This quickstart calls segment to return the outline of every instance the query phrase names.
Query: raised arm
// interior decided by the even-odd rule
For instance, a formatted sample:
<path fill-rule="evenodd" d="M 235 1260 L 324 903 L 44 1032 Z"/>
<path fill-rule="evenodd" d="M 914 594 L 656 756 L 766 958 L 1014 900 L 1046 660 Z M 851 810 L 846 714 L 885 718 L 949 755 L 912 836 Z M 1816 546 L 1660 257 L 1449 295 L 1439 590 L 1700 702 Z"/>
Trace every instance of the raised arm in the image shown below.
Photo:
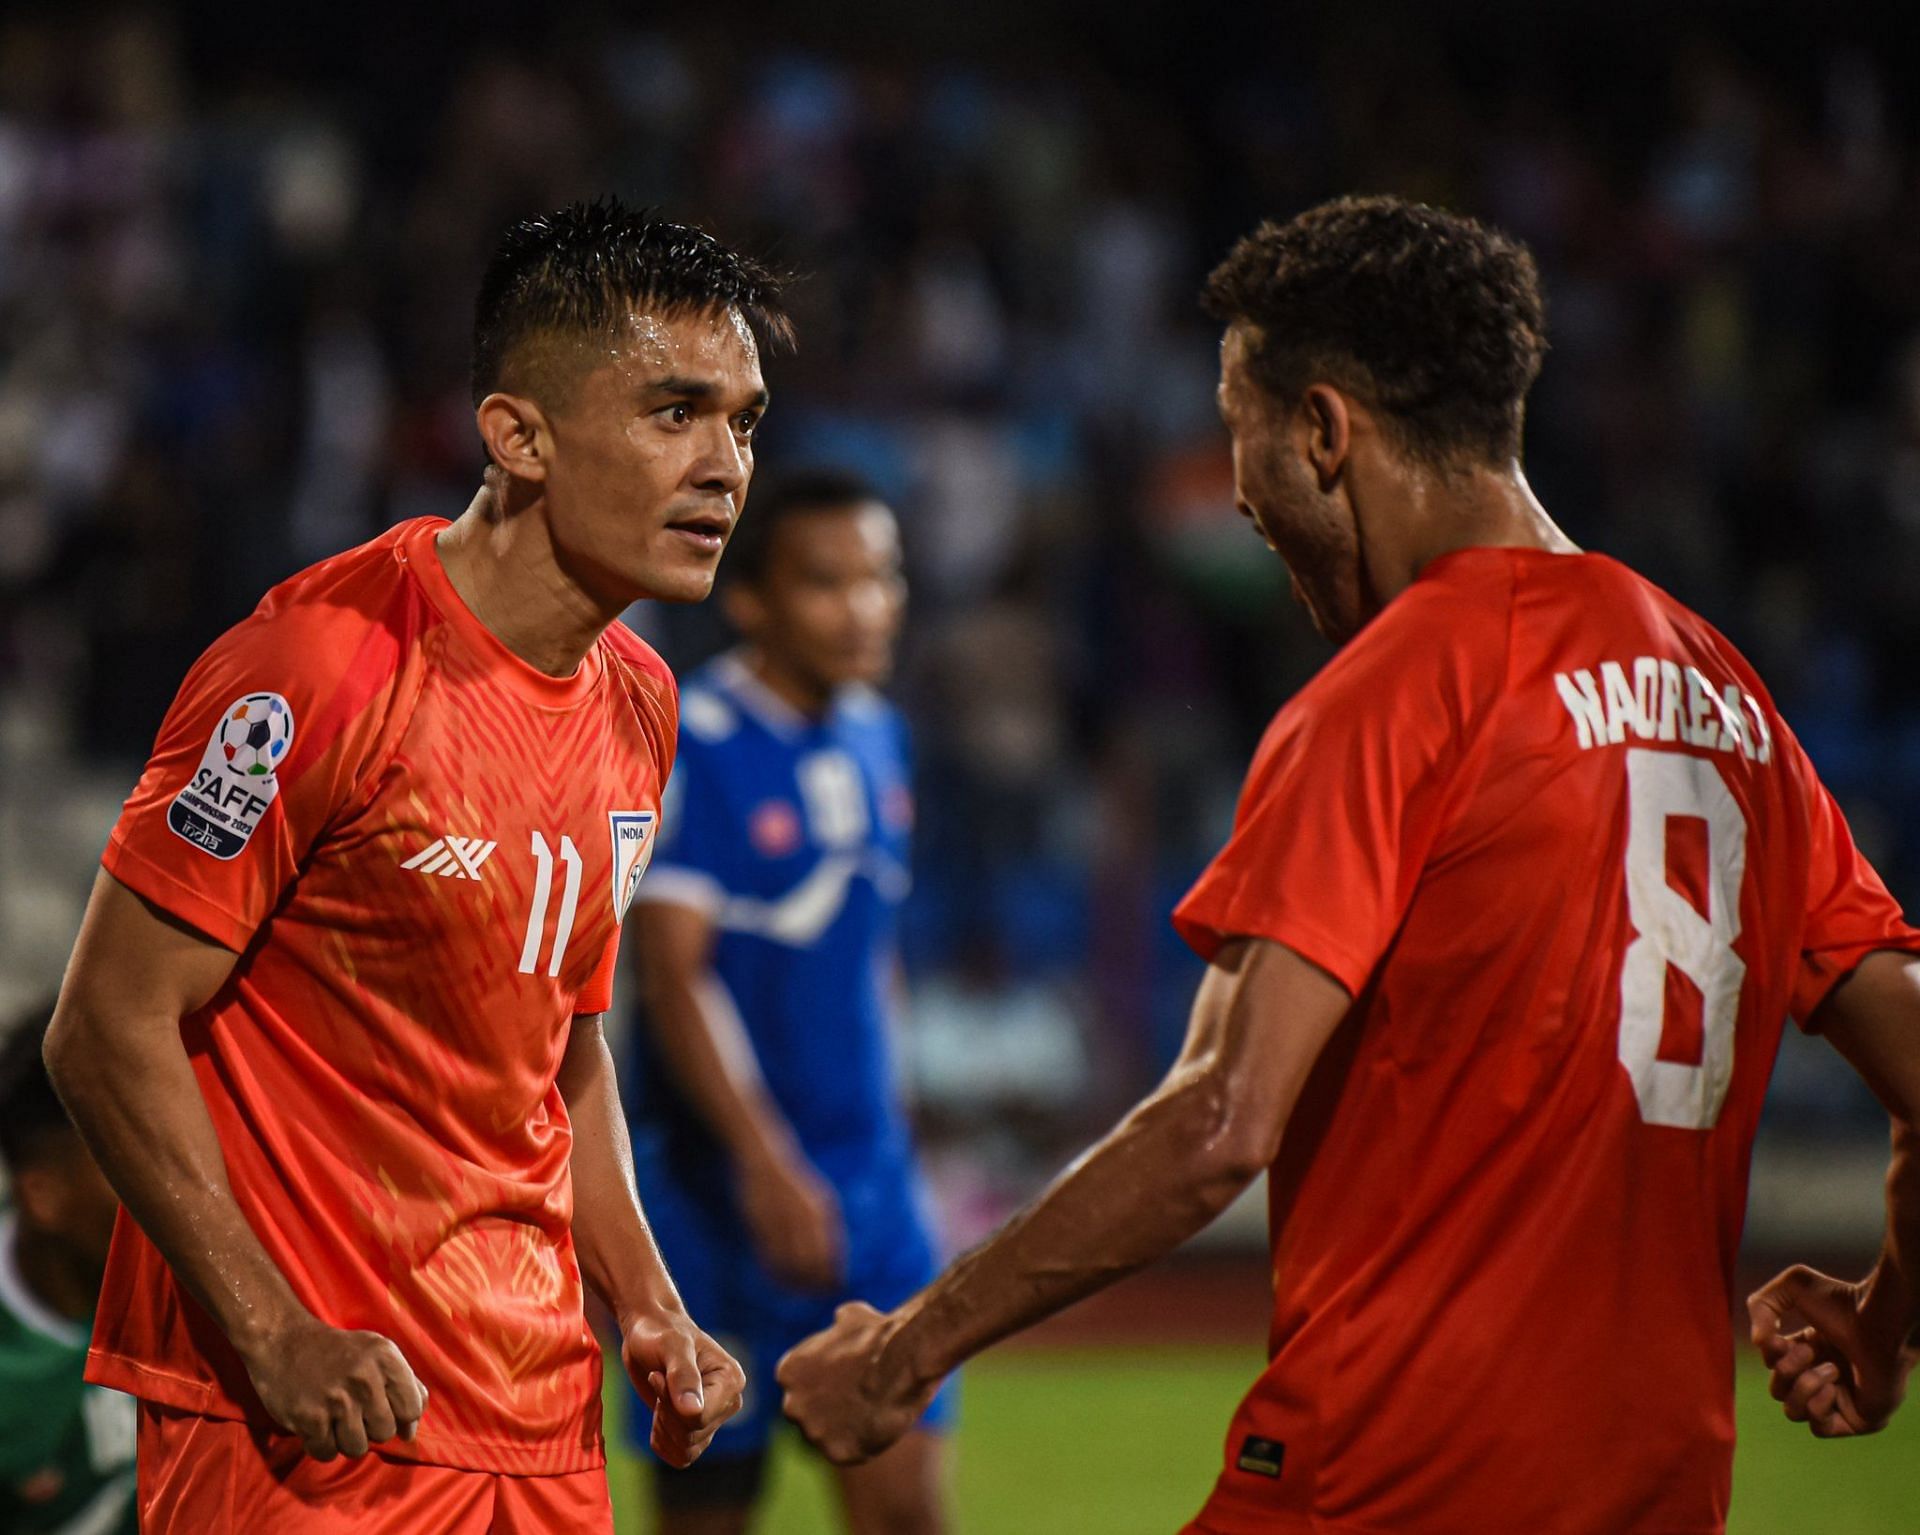
<path fill-rule="evenodd" d="M 1165 1254 L 1216 1217 L 1275 1156 L 1299 1092 L 1320 1053 L 1352 1004 L 1343 986 L 1286 947 L 1264 940 L 1238 940 L 1221 948 L 1199 989 L 1182 1053 L 1160 1085 L 1004 1230 L 890 1314 L 859 1305 L 842 1307 L 833 1328 L 796 1348 L 778 1367 L 787 1413 L 829 1458 L 846 1464 L 876 1454 L 912 1426 L 944 1376 L 974 1354 Z"/>
<path fill-rule="evenodd" d="M 754 1050 L 726 987 L 711 968 L 717 934 L 711 916 L 694 906 L 655 900 L 635 907 L 629 922 L 635 932 L 647 1018 L 661 1057 L 683 1095 L 730 1159 L 741 1210 L 763 1262 L 774 1274 L 799 1287 L 827 1289 L 838 1283 L 844 1268 L 845 1238 L 840 1210 L 831 1186 L 816 1172 L 765 1082 Z"/>
<path fill-rule="evenodd" d="M 1887 1227 L 1879 1260 L 1864 1280 L 1848 1284 L 1801 1265 L 1789 1269 L 1754 1294 L 1748 1301 L 1754 1341 L 1771 1367 L 1773 1393 L 1793 1421 L 1805 1422 L 1818 1437 L 1843 1437 L 1878 1431 L 1898 1406 L 1920 1350 L 1920 956 L 1883 950 L 1869 955 L 1832 991 L 1813 1018 L 1814 1024 L 1853 1065 L 1886 1108 L 1892 1121 L 1892 1157 L 1887 1180 Z"/>
<path fill-rule="evenodd" d="M 232 1342 L 269 1414 L 319 1459 L 365 1454 L 371 1442 L 412 1434 L 427 1395 L 395 1345 L 374 1333 L 341 1331 L 322 1323 L 300 1302 L 234 1200 L 221 1148 L 181 1039 L 181 1020 L 207 1003 L 228 979 L 237 956 L 153 906 L 103 871 L 98 874 L 45 1046 L 46 1064 L 67 1109 L 124 1204 L 188 1290 Z"/>

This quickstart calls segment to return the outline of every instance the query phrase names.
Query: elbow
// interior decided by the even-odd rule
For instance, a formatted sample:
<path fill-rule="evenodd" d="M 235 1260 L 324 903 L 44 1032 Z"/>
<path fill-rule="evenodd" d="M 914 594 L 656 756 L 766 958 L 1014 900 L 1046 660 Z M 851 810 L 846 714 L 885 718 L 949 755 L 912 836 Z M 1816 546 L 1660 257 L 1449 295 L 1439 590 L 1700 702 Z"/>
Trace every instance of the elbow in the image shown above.
<path fill-rule="evenodd" d="M 1224 1205 L 1271 1165 L 1278 1150 L 1282 1125 L 1280 1114 L 1262 1097 L 1224 1075 L 1210 1072 L 1198 1076 L 1188 1096 L 1195 1172 Z"/>
<path fill-rule="evenodd" d="M 1228 1140 L 1215 1151 L 1212 1163 L 1213 1175 L 1231 1187 L 1236 1194 L 1269 1167 L 1273 1160 L 1274 1152 L 1258 1139 L 1246 1138 Z"/>
<path fill-rule="evenodd" d="M 42 1043 L 42 1061 L 58 1096 L 70 1108 L 76 1093 L 81 1089 L 84 1072 L 81 1061 L 88 1052 L 86 1040 L 87 1029 L 84 1017 L 63 999 L 56 1007 Z"/>

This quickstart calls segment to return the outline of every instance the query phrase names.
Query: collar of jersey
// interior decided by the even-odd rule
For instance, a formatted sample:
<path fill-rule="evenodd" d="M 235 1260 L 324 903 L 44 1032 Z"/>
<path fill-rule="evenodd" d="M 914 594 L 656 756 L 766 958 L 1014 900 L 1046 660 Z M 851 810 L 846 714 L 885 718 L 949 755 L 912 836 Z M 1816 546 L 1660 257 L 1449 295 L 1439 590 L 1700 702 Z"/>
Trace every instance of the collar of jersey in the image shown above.
<path fill-rule="evenodd" d="M 740 650 L 725 652 L 713 665 L 714 677 L 737 704 L 776 737 L 785 740 L 794 740 L 820 727 L 825 722 L 812 719 L 780 697 L 753 672 Z M 834 711 L 830 703 L 826 718 L 831 718 Z"/>
<path fill-rule="evenodd" d="M 539 706 L 565 706 L 579 702 L 595 690 L 604 666 L 598 640 L 571 675 L 559 678 L 540 671 L 512 651 L 470 609 L 448 578 L 436 547 L 437 534 L 450 524 L 444 518 L 421 518 L 417 527 L 399 542 L 398 558 L 412 571 L 433 606 L 502 686 Z"/>
<path fill-rule="evenodd" d="M 17 1215 L 13 1210 L 0 1211 L 0 1300 L 31 1331 L 66 1347 L 84 1347 L 90 1331 L 86 1325 L 56 1313 L 29 1289 L 16 1263 Z"/>

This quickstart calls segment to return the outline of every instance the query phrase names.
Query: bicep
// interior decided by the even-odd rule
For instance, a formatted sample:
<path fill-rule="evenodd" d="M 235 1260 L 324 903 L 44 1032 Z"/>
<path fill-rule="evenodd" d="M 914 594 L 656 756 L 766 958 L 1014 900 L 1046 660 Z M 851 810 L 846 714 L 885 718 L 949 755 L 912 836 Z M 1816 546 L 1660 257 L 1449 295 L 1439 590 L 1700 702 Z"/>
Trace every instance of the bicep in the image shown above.
<path fill-rule="evenodd" d="M 604 1030 L 604 1014 L 598 1011 L 575 1013 L 571 1019 L 567 1043 L 563 1052 L 557 1079 L 562 1096 L 572 1108 L 576 1106 L 584 1089 L 597 1078 L 603 1068 L 611 1070 L 611 1057 Z"/>
<path fill-rule="evenodd" d="M 60 1014 L 79 1012 L 100 1022 L 161 1016 L 176 1021 L 206 1005 L 227 981 L 239 955 L 151 902 L 102 869 L 97 875 L 62 989 Z"/>
<path fill-rule="evenodd" d="M 1814 1027 L 1852 1064 L 1890 1113 L 1910 1124 L 1920 1125 L 1920 955 L 1882 950 L 1868 955 L 1826 997 L 1813 1018 Z"/>

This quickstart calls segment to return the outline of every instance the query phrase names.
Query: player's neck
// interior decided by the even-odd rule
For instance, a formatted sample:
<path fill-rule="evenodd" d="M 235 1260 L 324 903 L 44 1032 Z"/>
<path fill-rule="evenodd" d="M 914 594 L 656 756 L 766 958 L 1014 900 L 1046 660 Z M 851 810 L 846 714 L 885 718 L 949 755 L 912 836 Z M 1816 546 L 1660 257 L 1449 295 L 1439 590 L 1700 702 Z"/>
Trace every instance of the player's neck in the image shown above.
<path fill-rule="evenodd" d="M 447 577 L 466 606 L 508 649 L 539 671 L 555 677 L 570 677 L 618 613 L 608 611 L 561 568 L 543 518 L 530 506 L 507 515 L 493 509 L 493 491 L 483 488 L 461 517 L 439 535 L 437 549 Z"/>
<path fill-rule="evenodd" d="M 1430 562 L 1458 550 L 1481 547 L 1529 548 L 1575 555 L 1581 550 L 1553 521 L 1532 491 L 1517 461 L 1498 467 L 1473 468 L 1444 476 L 1423 474 L 1404 480 L 1394 488 L 1397 516 L 1382 520 L 1378 537 L 1369 538 L 1368 570 L 1384 601 L 1412 583 Z"/>
<path fill-rule="evenodd" d="M 104 1265 L 86 1260 L 65 1240 L 22 1224 L 15 1229 L 14 1259 L 20 1279 L 34 1298 L 55 1314 L 73 1321 L 84 1321 L 92 1315 L 104 1273 Z"/>
<path fill-rule="evenodd" d="M 833 689 L 803 675 L 760 644 L 746 646 L 745 658 L 748 669 L 757 680 L 779 700 L 807 719 L 817 721 L 824 718 L 832 704 Z"/>

